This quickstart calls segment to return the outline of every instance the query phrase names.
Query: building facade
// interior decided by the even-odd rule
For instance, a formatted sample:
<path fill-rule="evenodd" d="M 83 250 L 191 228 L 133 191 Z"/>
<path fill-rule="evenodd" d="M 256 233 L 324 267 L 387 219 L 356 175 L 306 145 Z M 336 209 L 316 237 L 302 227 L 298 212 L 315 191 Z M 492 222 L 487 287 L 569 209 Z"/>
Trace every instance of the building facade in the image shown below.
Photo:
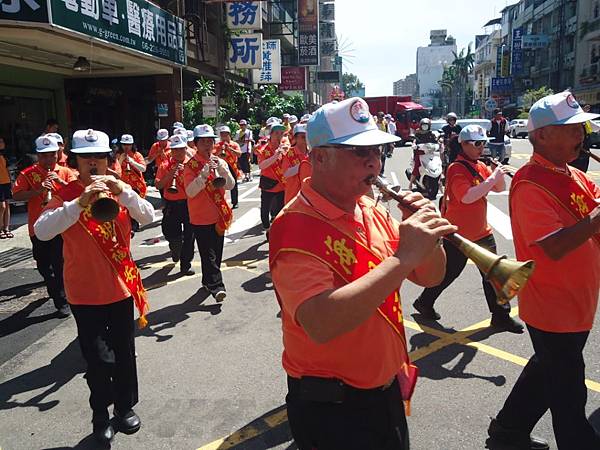
<path fill-rule="evenodd" d="M 435 97 L 440 93 L 441 89 L 439 82 L 442 78 L 444 66 L 451 64 L 454 59 L 454 54 L 457 50 L 455 39 L 447 35 L 447 30 L 432 30 L 430 34 L 431 43 L 426 47 L 418 47 L 416 63 L 417 91 L 419 101 L 423 106 L 430 107 L 434 106 Z"/>
<path fill-rule="evenodd" d="M 574 91 L 578 99 L 583 102 L 592 105 L 592 109 L 596 112 L 600 111 L 600 1 L 596 0 L 578 0 L 578 23 L 579 37 L 576 49 L 576 63 L 575 70 Z"/>
<path fill-rule="evenodd" d="M 393 95 L 398 96 L 410 96 L 415 97 L 417 89 L 417 77 L 416 72 L 415 74 L 411 74 L 393 83 Z"/>

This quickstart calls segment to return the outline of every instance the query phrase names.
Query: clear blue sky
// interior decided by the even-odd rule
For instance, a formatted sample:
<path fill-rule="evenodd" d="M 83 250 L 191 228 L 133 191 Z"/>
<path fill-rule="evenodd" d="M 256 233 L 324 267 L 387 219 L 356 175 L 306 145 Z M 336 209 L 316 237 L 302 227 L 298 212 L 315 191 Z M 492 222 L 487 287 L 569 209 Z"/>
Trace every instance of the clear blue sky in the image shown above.
<path fill-rule="evenodd" d="M 486 1 L 474 0 L 422 0 L 416 1 L 394 0 L 372 0 L 368 2 L 361 0 L 336 0 L 336 32 L 342 43 L 346 41 L 351 43 L 353 58 L 345 65 L 344 71 L 355 73 L 366 86 L 366 96 L 391 95 L 393 82 L 416 71 L 416 48 L 429 44 L 429 30 L 434 29 L 448 29 L 448 34 L 457 38 L 457 46 L 459 50 L 475 40 L 475 34 L 484 34 L 483 25 L 492 19 L 500 17 L 499 11 L 507 5 L 516 3 L 516 0 L 490 0 Z"/>

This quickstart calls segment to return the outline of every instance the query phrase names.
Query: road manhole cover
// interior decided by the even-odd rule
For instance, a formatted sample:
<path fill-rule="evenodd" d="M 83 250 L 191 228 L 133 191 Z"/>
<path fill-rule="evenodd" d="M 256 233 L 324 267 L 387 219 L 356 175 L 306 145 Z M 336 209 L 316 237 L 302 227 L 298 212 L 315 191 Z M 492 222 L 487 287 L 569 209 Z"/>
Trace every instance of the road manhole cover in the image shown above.
<path fill-rule="evenodd" d="M 14 247 L 0 253 L 0 268 L 5 269 L 32 258 L 32 253 L 30 248 L 22 248 Z"/>

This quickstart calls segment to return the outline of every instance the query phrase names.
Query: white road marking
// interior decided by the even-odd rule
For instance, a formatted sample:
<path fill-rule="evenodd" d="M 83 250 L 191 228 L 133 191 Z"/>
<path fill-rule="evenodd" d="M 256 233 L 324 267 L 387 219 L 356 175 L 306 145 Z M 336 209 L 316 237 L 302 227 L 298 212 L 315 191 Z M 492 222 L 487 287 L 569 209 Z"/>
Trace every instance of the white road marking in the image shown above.
<path fill-rule="evenodd" d="M 395 186 L 399 185 L 399 181 L 395 172 L 391 171 L 390 173 L 392 180 L 394 186 Z"/>
<path fill-rule="evenodd" d="M 487 218 L 488 222 L 492 227 L 496 231 L 502 235 L 505 239 L 509 240 L 513 240 L 510 217 L 499 209 L 490 203 L 488 203 L 487 212 Z"/>
<path fill-rule="evenodd" d="M 244 199 L 254 192 L 259 189 L 259 187 L 257 183 L 256 185 L 247 190 L 238 197 L 238 201 Z"/>
<path fill-rule="evenodd" d="M 241 203 L 248 203 L 259 202 L 262 200 L 259 198 L 244 198 L 246 199 L 242 199 L 238 200 L 240 204 Z"/>
<path fill-rule="evenodd" d="M 225 234 L 225 243 L 235 243 L 245 235 L 252 228 L 261 223 L 260 214 L 260 208 L 255 207 L 251 209 L 238 219 L 234 221 L 230 228 Z"/>

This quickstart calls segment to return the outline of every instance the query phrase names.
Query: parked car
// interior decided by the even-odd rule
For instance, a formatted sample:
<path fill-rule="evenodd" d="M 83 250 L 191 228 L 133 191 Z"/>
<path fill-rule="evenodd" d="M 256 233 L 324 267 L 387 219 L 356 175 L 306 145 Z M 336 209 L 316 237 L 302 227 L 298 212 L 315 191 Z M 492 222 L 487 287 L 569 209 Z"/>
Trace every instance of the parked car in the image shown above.
<path fill-rule="evenodd" d="M 600 131 L 595 131 L 590 134 L 588 140 L 590 147 L 596 148 L 600 148 Z M 598 126 L 600 127 L 600 120 L 594 120 L 593 122 Z"/>
<path fill-rule="evenodd" d="M 468 125 L 481 125 L 488 133 L 491 129 L 491 121 L 487 119 L 460 119 L 456 122 L 463 128 Z M 503 157 L 501 161 L 504 164 L 508 164 L 512 154 L 512 144 L 509 136 L 504 136 L 504 153 Z M 487 142 L 481 155 L 484 157 L 489 157 L 491 153 Z"/>
<path fill-rule="evenodd" d="M 509 133 L 511 137 L 515 138 L 520 137 L 524 138 L 528 136 L 528 129 L 527 131 L 528 119 L 514 119 L 509 124 Z"/>

